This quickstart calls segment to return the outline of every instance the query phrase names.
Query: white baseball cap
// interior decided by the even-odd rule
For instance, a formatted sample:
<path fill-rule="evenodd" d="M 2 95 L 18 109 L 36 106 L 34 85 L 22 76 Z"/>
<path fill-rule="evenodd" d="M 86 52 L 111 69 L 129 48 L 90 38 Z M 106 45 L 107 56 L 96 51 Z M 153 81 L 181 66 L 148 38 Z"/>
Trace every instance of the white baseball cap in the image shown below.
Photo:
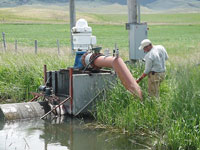
<path fill-rule="evenodd" d="M 141 41 L 141 46 L 140 44 L 139 50 L 143 50 L 144 48 L 145 47 L 151 44 L 152 44 L 150 40 L 148 39 L 143 39 L 145 40 Z"/>

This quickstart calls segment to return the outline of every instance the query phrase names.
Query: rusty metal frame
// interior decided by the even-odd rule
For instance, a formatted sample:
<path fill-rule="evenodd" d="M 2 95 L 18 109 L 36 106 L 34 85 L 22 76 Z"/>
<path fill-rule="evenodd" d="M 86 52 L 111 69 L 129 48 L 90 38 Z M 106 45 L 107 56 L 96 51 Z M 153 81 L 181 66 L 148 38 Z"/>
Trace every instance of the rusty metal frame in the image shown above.
<path fill-rule="evenodd" d="M 72 115 L 73 107 L 73 68 L 69 68 L 69 89 L 70 103 L 70 107 L 71 113 Z"/>
<path fill-rule="evenodd" d="M 48 66 L 44 65 L 44 85 L 46 85 L 47 79 L 47 67 Z"/>

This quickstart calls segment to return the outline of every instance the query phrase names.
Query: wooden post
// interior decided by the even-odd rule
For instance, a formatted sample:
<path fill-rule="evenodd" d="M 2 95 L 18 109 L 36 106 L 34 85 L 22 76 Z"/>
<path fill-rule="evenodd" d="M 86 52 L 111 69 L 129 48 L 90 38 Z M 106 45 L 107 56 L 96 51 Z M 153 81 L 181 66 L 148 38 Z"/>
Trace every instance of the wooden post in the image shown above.
<path fill-rule="evenodd" d="M 71 43 L 71 51 L 73 55 L 74 53 L 74 52 L 73 49 L 74 51 L 73 38 L 71 30 L 75 25 L 76 19 L 75 6 L 75 2 L 74 1 L 76 0 L 70 0 L 70 5 L 69 3 L 70 10 L 69 8 L 70 12 L 70 29 Z"/>
<path fill-rule="evenodd" d="M 37 44 L 37 40 L 35 40 L 35 54 L 37 54 L 38 45 Z"/>
<path fill-rule="evenodd" d="M 58 51 L 58 55 L 60 55 L 60 51 L 59 40 L 57 40 L 57 45 Z"/>
<path fill-rule="evenodd" d="M 7 49 L 6 43 L 5 34 L 6 33 L 2 32 L 3 42 L 4 51 L 8 50 Z"/>
<path fill-rule="evenodd" d="M 18 49 L 17 45 L 18 41 L 16 39 L 15 41 L 15 51 L 17 54 L 17 47 Z"/>

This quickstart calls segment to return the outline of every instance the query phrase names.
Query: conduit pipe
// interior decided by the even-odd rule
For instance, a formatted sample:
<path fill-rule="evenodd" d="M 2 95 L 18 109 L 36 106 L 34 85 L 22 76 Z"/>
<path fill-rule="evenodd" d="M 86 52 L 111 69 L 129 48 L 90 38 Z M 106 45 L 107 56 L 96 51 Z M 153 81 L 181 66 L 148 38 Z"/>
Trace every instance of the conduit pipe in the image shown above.
<path fill-rule="evenodd" d="M 128 68 L 124 62 L 120 57 L 106 56 L 100 56 L 96 58 L 95 59 L 91 65 L 97 68 L 105 67 L 112 68 L 114 69 L 117 75 L 121 81 L 125 88 L 133 94 L 137 96 L 142 100 L 142 92 L 139 85 L 138 85 L 136 81 L 132 75 Z M 90 63 L 92 58 L 93 58 L 91 54 L 90 61 Z M 86 58 L 85 56 L 84 58 Z"/>
<path fill-rule="evenodd" d="M 48 102 L 44 101 L 46 102 L 35 102 L 21 103 L 3 104 L 0 105 L 0 121 L 3 120 L 11 120 L 22 119 L 31 118 L 40 117 L 44 115 L 44 114 L 50 110 L 50 108 L 48 104 Z"/>

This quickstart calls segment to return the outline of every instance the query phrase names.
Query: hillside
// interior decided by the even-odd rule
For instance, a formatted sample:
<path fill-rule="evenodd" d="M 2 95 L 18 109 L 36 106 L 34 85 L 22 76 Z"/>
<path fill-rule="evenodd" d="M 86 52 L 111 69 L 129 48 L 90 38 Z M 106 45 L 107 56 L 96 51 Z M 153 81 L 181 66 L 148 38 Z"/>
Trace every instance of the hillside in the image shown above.
<path fill-rule="evenodd" d="M 199 13 L 200 11 L 200 0 L 168 0 L 170 1 L 162 0 L 149 0 L 147 3 L 147 0 L 141 0 L 141 13 L 145 14 L 150 13 L 188 13 L 195 12 Z M 94 13 L 102 13 L 121 14 L 126 14 L 127 12 L 127 5 L 123 5 L 116 3 L 108 3 L 104 2 L 104 3 L 95 2 L 91 2 L 89 3 L 86 1 L 82 2 L 78 1 L 76 3 L 77 8 L 76 6 L 77 11 L 83 12 Z"/>
<path fill-rule="evenodd" d="M 169 1 L 163 0 L 139 0 L 137 1 L 141 3 L 143 13 L 147 12 L 148 13 L 153 11 L 154 12 L 165 12 L 163 13 L 170 12 L 198 12 L 200 11 L 200 0 L 167 0 Z M 76 4 L 77 8 L 76 6 L 77 11 L 84 12 L 88 12 L 105 13 L 125 13 L 127 12 L 126 8 L 126 4 L 127 0 L 86 0 L 88 1 L 75 0 Z M 0 7 L 13 7 L 23 5 L 39 5 L 37 4 L 44 5 L 59 5 L 68 4 L 68 0 L 11 0 L 1 0 L 0 3 Z"/>
<path fill-rule="evenodd" d="M 198 0 L 168 0 L 170 1 L 162 0 L 156 0 L 156 1 L 144 5 L 145 7 L 155 10 L 180 10 L 185 11 L 183 10 L 187 11 L 189 10 L 193 11 L 191 10 L 196 10 L 200 9 L 200 1 Z"/>

